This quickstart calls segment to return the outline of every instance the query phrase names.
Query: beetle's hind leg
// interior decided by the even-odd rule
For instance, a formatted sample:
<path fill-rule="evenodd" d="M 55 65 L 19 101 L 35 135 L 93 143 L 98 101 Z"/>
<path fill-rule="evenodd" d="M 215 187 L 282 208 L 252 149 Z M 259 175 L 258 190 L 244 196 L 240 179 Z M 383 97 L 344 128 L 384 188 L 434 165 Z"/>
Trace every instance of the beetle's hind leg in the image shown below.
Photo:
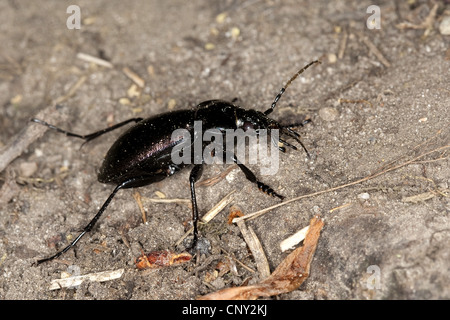
<path fill-rule="evenodd" d="M 76 245 L 81 238 L 87 233 L 92 230 L 92 229 L 101 216 L 108 206 L 118 191 L 123 188 L 128 188 L 133 185 L 133 183 L 139 182 L 142 178 L 135 178 L 126 181 L 120 184 L 115 188 L 91 221 L 84 228 L 80 234 L 67 246 L 63 249 L 59 251 L 55 254 L 47 258 L 44 258 L 37 261 L 37 264 L 40 264 L 44 262 L 52 260 L 60 256 Z"/>
<path fill-rule="evenodd" d="M 50 124 L 42 120 L 36 118 L 32 118 L 30 121 L 43 125 L 51 129 L 64 134 L 67 136 L 76 137 L 85 140 L 84 144 L 85 143 L 94 139 L 108 132 L 112 131 L 121 127 L 131 122 L 139 122 L 144 119 L 142 118 L 132 118 L 119 123 L 112 126 L 95 132 L 90 134 L 84 135 L 82 135 L 70 132 Z"/>

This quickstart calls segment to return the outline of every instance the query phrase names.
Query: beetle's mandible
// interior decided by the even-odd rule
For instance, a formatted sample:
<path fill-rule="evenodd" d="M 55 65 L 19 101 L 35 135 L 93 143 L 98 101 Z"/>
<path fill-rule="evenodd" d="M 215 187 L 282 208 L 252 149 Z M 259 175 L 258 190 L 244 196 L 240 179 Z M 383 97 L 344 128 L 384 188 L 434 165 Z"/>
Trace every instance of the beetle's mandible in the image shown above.
<path fill-rule="evenodd" d="M 118 191 L 122 189 L 141 187 L 160 181 L 178 172 L 189 164 L 182 163 L 173 163 L 171 156 L 172 149 L 181 141 L 173 140 L 172 132 L 177 129 L 193 130 L 194 121 L 202 121 L 202 130 L 215 129 L 224 134 L 226 129 L 241 129 L 245 131 L 252 129 L 257 133 L 262 129 L 269 130 L 279 130 L 279 150 L 285 152 L 285 146 L 297 150 L 295 146 L 289 143 L 281 137 L 291 138 L 298 142 L 308 154 L 297 133 L 292 128 L 307 122 L 283 126 L 267 116 L 274 110 L 278 101 L 289 85 L 304 71 L 312 65 L 321 62 L 317 60 L 308 64 L 296 73 L 285 85 L 276 96 L 270 108 L 263 112 L 241 108 L 230 102 L 219 100 L 212 100 L 203 102 L 191 110 L 181 110 L 157 115 L 146 119 L 140 118 L 132 118 L 105 129 L 86 135 L 81 135 L 66 131 L 38 119 L 34 118 L 30 121 L 41 124 L 66 135 L 83 139 L 87 142 L 104 134 L 130 123 L 135 122 L 133 126 L 126 131 L 116 140 L 107 153 L 98 174 L 98 182 L 114 184 L 115 188 L 93 218 L 76 238 L 63 249 L 51 256 L 37 261 L 38 264 L 58 257 L 76 245 L 81 238 L 92 229 Z M 195 183 L 201 176 L 204 163 L 194 163 L 189 177 L 191 196 L 194 233 L 194 237 L 191 248 L 196 248 L 198 237 L 197 223 L 199 219 L 195 191 Z M 257 179 L 254 173 L 238 160 L 234 153 L 226 150 L 224 156 L 237 164 L 248 180 L 256 184 L 259 189 L 272 196 L 282 199 L 285 198 L 278 194 L 271 188 Z"/>

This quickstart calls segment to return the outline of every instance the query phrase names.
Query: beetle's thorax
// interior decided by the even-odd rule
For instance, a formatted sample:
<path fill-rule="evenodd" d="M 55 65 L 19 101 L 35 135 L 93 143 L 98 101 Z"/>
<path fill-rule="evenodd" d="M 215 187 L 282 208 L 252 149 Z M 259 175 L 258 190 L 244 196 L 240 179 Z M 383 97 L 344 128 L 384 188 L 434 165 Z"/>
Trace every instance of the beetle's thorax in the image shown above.
<path fill-rule="evenodd" d="M 202 121 L 203 130 L 214 129 L 216 128 L 221 130 L 228 129 L 242 129 L 245 131 L 252 129 L 258 130 L 259 129 L 276 129 L 281 126 L 274 120 L 268 117 L 263 113 L 259 111 L 250 109 L 245 109 L 237 106 L 230 102 L 219 100 L 210 100 L 202 103 L 197 106 L 194 119 Z"/>

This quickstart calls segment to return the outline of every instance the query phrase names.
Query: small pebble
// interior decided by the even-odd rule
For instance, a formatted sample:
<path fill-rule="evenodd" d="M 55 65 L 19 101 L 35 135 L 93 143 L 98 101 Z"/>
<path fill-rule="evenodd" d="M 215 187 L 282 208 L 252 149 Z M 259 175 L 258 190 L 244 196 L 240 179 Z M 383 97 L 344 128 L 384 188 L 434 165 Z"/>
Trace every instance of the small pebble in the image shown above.
<path fill-rule="evenodd" d="M 359 193 L 357 197 L 360 199 L 367 200 L 371 197 L 370 196 L 368 193 L 361 193 L 360 195 Z"/>
<path fill-rule="evenodd" d="M 439 30 L 442 35 L 450 35 L 450 16 L 447 16 L 442 19 L 442 20 L 439 27 Z"/>
<path fill-rule="evenodd" d="M 167 107 L 169 110 L 173 110 L 175 107 L 177 103 L 175 99 L 170 99 L 168 102 Z"/>
<path fill-rule="evenodd" d="M 29 177 L 33 175 L 37 170 L 38 168 L 36 163 L 34 162 L 24 162 L 20 164 L 20 175 L 23 177 Z"/>
<path fill-rule="evenodd" d="M 227 13 L 221 13 L 217 15 L 216 18 L 216 22 L 220 24 L 224 22 L 227 16 Z"/>
<path fill-rule="evenodd" d="M 231 36 L 233 39 L 237 39 L 239 37 L 240 33 L 240 29 L 236 27 L 233 27 L 231 30 Z"/>
<path fill-rule="evenodd" d="M 337 62 L 337 58 L 336 54 L 332 53 L 331 53 L 329 54 L 328 55 L 328 61 L 331 65 L 332 64 Z"/>
<path fill-rule="evenodd" d="M 139 96 L 141 92 L 136 84 L 132 84 L 128 90 L 127 91 L 127 96 L 130 98 L 138 97 Z"/>
<path fill-rule="evenodd" d="M 205 45 L 205 49 L 208 50 L 213 50 L 215 47 L 216 46 L 212 43 L 206 43 Z"/>
<path fill-rule="evenodd" d="M 119 101 L 119 103 L 126 106 L 131 104 L 131 101 L 127 98 L 120 98 Z"/>

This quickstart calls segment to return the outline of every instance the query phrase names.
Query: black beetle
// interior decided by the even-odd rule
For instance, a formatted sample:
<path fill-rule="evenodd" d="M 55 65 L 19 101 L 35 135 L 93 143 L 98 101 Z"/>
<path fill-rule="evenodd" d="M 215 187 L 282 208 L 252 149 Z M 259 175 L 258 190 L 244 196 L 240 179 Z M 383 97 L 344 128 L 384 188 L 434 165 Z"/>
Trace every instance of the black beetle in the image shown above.
<path fill-rule="evenodd" d="M 174 148 L 181 140 L 173 141 L 172 134 L 176 129 L 185 129 L 191 132 L 194 126 L 194 121 L 202 121 L 202 130 L 217 129 L 223 133 L 228 129 L 258 130 L 263 129 L 272 130 L 277 129 L 281 134 L 294 139 L 300 144 L 309 156 L 297 133 L 291 128 L 308 122 L 283 126 L 268 116 L 274 109 L 278 101 L 289 85 L 304 71 L 313 64 L 321 62 L 317 60 L 308 64 L 300 70 L 288 81 L 275 98 L 270 108 L 264 112 L 243 109 L 230 102 L 219 100 L 211 100 L 200 103 L 196 108 L 189 110 L 181 110 L 157 115 L 146 119 L 140 118 L 132 118 L 105 129 L 86 135 L 80 135 L 63 130 L 36 118 L 30 120 L 67 135 L 80 138 L 89 141 L 106 133 L 132 122 L 137 122 L 119 137 L 108 151 L 99 172 L 98 177 L 98 182 L 116 184 L 115 188 L 95 216 L 76 238 L 66 247 L 52 256 L 37 261 L 38 264 L 58 257 L 74 246 L 86 233 L 90 231 L 101 216 L 117 192 L 121 189 L 140 187 L 162 180 L 176 173 L 188 164 L 177 164 L 172 161 L 171 154 Z M 201 176 L 204 163 L 195 163 L 189 176 L 193 216 L 194 236 L 191 248 L 196 248 L 198 236 L 197 223 L 199 219 L 194 184 Z M 283 199 L 284 197 L 278 194 L 271 188 L 258 180 L 254 174 L 232 154 L 225 155 L 238 165 L 248 180 L 257 184 L 258 188 L 268 194 Z M 296 150 L 297 148 L 279 137 L 279 150 L 285 152 L 284 145 Z"/>

